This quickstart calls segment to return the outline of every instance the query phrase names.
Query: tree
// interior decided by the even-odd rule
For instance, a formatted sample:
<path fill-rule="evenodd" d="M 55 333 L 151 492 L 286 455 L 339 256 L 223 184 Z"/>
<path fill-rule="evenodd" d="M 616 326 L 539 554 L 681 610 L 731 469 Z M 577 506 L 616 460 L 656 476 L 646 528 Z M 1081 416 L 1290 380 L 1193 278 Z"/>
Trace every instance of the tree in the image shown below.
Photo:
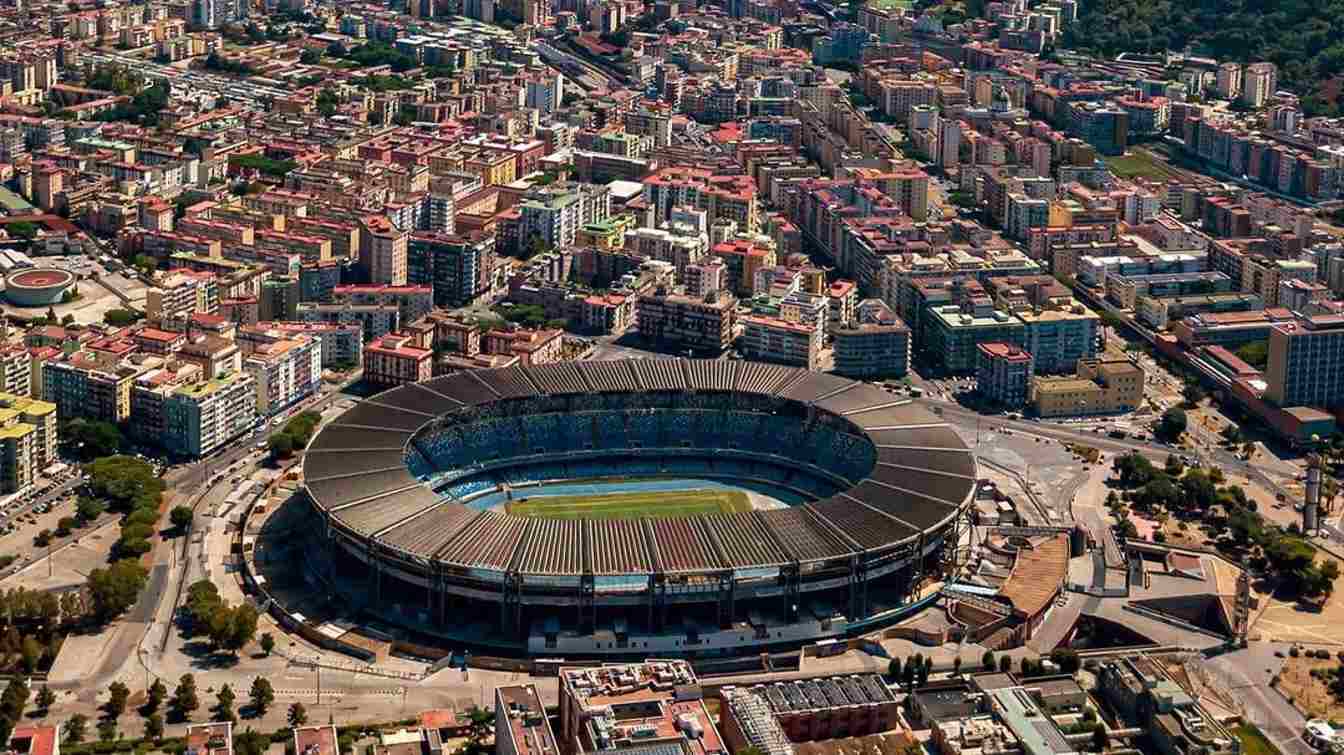
<path fill-rule="evenodd" d="M 234 705 L 236 698 L 235 694 L 232 690 L 230 685 L 224 684 L 217 694 L 216 716 L 222 720 L 235 721 Z"/>
<path fill-rule="evenodd" d="M 1197 382 L 1190 381 L 1186 383 L 1182 390 L 1183 405 L 1189 408 L 1193 408 L 1207 396 L 1204 390 Z"/>
<path fill-rule="evenodd" d="M 274 692 L 272 686 L 268 680 L 263 677 L 257 676 L 253 683 L 250 692 L 250 698 L 252 706 L 258 716 L 264 715 L 267 710 L 274 700 Z"/>
<path fill-rule="evenodd" d="M 106 506 L 100 501 L 92 498 L 82 496 L 78 498 L 76 505 L 76 513 L 78 517 L 86 523 L 94 521 L 106 510 Z"/>
<path fill-rule="evenodd" d="M 288 458 L 293 454 L 295 446 L 293 438 L 284 432 L 272 434 L 268 440 L 268 449 L 273 459 L 284 459 Z"/>
<path fill-rule="evenodd" d="M 962 664 L 962 660 L 959 655 L 954 658 L 953 663 L 953 675 L 959 675 Z"/>
<path fill-rule="evenodd" d="M 56 694 L 50 690 L 48 686 L 44 684 L 38 691 L 35 701 L 39 709 L 45 714 L 56 701 Z"/>
<path fill-rule="evenodd" d="M 134 323 L 140 319 L 140 315 L 132 311 L 121 309 L 110 309 L 104 313 L 104 322 L 109 325 L 120 328 L 128 326 Z"/>
<path fill-rule="evenodd" d="M 181 532 L 185 532 L 193 522 L 193 513 L 190 507 L 183 505 L 177 505 L 170 512 L 170 521 L 174 527 Z"/>
<path fill-rule="evenodd" d="M 1092 737 L 1092 748 L 1098 752 L 1105 752 L 1109 742 L 1109 737 L 1104 725 L 1097 724 L 1093 730 Z"/>
<path fill-rule="evenodd" d="M 473 707 L 469 713 L 469 720 L 468 739 L 470 744 L 477 748 L 482 747 L 484 742 L 493 735 L 493 729 L 494 717 L 489 711 L 479 707 Z"/>
<path fill-rule="evenodd" d="M 155 713 L 160 708 L 167 697 L 168 693 L 167 689 L 162 680 L 156 678 L 147 691 L 147 699 L 144 708 L 146 713 Z"/>
<path fill-rule="evenodd" d="M 234 737 L 234 752 L 238 755 L 265 755 L 270 745 L 270 738 L 264 734 L 255 731 L 249 727 L 246 731 Z"/>
<path fill-rule="evenodd" d="M 1080 660 L 1076 651 L 1069 648 L 1057 648 L 1050 653 L 1050 659 L 1059 667 L 1062 672 L 1072 674 L 1077 672 L 1080 667 Z"/>
<path fill-rule="evenodd" d="M 18 721 L 22 716 L 31 692 L 21 677 L 15 676 L 9 682 L 0 696 L 0 718 L 6 719 L 10 721 Z"/>
<path fill-rule="evenodd" d="M 321 59 L 321 55 L 318 51 L 309 49 L 302 52 L 300 56 L 300 63 L 307 65 L 315 65 L 319 63 Z"/>
<path fill-rule="evenodd" d="M 894 657 L 889 661 L 888 668 L 888 675 L 894 680 L 898 680 L 901 678 L 902 670 L 902 660 L 898 657 Z"/>
<path fill-rule="evenodd" d="M 259 640 L 259 644 L 263 653 L 267 656 L 270 656 L 274 649 L 276 643 L 272 634 L 268 632 L 262 634 Z"/>
<path fill-rule="evenodd" d="M 1184 470 L 1184 464 L 1176 454 L 1168 454 L 1165 462 L 1164 469 L 1165 473 L 1172 477 L 1180 477 Z"/>
<path fill-rule="evenodd" d="M 902 680 L 904 685 L 908 691 L 913 691 L 917 673 L 916 666 L 921 664 L 917 663 L 917 655 L 916 658 L 912 658 L 906 665 L 902 672 Z"/>
<path fill-rule="evenodd" d="M 257 637 L 257 610 L 248 603 L 244 603 L 229 612 L 228 619 L 228 630 L 224 638 L 224 647 L 236 656 L 241 649 L 255 637 Z"/>
<path fill-rule="evenodd" d="M 981 664 L 982 668 L 989 670 L 996 668 L 995 656 L 992 650 L 988 650 L 982 655 Z"/>
<path fill-rule="evenodd" d="M 154 712 L 145 717 L 144 732 L 145 738 L 155 742 L 161 739 L 164 733 L 164 721 L 161 714 Z"/>
<path fill-rule="evenodd" d="M 1182 409 L 1173 407 L 1164 412 L 1154 432 L 1158 436 L 1164 440 L 1174 443 L 1178 441 L 1187 428 L 1188 422 L 1186 414 Z"/>
<path fill-rule="evenodd" d="M 148 577 L 148 571 L 136 560 L 124 559 L 105 569 L 94 569 L 88 575 L 87 586 L 95 617 L 102 621 L 108 621 L 127 611 L 135 602 Z"/>
<path fill-rule="evenodd" d="M 35 637 L 31 636 L 25 636 L 20 646 L 21 662 L 25 673 L 33 673 L 36 669 L 43 652 L 42 648 Z"/>
<path fill-rule="evenodd" d="M 1011 672 L 1012 658 L 1006 655 L 999 658 L 999 668 L 1000 672 L 1005 673 Z"/>
<path fill-rule="evenodd" d="M 287 716 L 287 720 L 290 727 L 294 728 L 302 726 L 307 723 L 307 716 L 306 709 L 301 702 L 295 701 L 289 708 Z"/>
<path fill-rule="evenodd" d="M 86 461 L 117 454 L 122 446 L 122 435 L 116 425 L 107 422 L 76 418 L 62 424 L 60 433 L 63 446 L 81 460 Z"/>
<path fill-rule="evenodd" d="M 130 691 L 126 684 L 120 681 L 115 681 L 108 687 L 109 695 L 109 700 L 106 706 L 107 713 L 113 719 L 117 718 L 124 713 L 130 696 Z"/>
<path fill-rule="evenodd" d="M 88 719 L 85 715 L 77 713 L 68 718 L 65 724 L 65 741 L 69 743 L 78 743 L 83 741 L 86 735 L 86 731 Z"/>
<path fill-rule="evenodd" d="M 179 683 L 174 692 L 172 707 L 177 716 L 185 720 L 189 719 L 191 713 L 199 707 L 199 700 L 195 680 L 191 674 L 185 674 L 180 678 Z"/>
<path fill-rule="evenodd" d="M 111 742 L 117 738 L 117 726 L 115 718 L 103 718 L 97 725 L 98 734 L 100 741 L 107 742 Z"/>

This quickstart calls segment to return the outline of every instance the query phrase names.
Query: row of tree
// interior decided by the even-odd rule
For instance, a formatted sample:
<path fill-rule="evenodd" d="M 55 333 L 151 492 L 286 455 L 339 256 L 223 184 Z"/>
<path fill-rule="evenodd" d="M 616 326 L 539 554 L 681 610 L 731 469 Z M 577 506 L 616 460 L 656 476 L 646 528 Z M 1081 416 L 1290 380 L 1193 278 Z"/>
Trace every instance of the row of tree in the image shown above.
<path fill-rule="evenodd" d="M 217 587 L 207 578 L 194 583 L 189 587 L 183 620 L 190 634 L 207 636 L 213 651 L 227 651 L 235 655 L 256 636 L 259 616 L 257 610 L 247 602 L 232 607 L 220 596 Z"/>

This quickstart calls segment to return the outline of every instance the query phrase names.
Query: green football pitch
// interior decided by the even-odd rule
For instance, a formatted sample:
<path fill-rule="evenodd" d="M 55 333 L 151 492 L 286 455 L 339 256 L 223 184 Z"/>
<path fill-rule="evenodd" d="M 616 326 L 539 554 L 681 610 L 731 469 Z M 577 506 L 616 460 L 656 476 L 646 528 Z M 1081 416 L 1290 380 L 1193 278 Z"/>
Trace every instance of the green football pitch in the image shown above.
<path fill-rule="evenodd" d="M 558 519 L 632 519 L 662 517 L 683 517 L 704 514 L 743 512 L 752 510 L 747 493 L 735 490 L 706 489 L 704 490 L 635 492 L 591 495 L 539 496 L 510 502 L 506 507 L 508 512 L 516 515 Z"/>

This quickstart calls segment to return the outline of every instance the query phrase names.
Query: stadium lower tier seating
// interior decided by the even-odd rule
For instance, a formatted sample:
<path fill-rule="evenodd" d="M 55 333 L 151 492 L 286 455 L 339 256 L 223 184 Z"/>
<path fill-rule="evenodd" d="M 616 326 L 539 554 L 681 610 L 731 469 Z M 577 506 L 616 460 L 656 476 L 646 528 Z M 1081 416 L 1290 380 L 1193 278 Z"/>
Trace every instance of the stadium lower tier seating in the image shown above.
<path fill-rule="evenodd" d="M 696 398 L 695 408 L 603 411 L 488 418 L 466 425 L 437 427 L 416 437 L 406 461 L 411 472 L 420 479 L 451 477 L 484 462 L 500 461 L 530 454 L 558 454 L 570 452 L 666 449 L 741 450 L 808 462 L 855 481 L 871 470 L 876 454 L 866 441 L 823 424 L 810 424 L 801 417 L 742 411 L 725 411 L 718 397 Z M 568 463 L 567 475 L 556 474 L 538 479 L 534 472 L 512 470 L 504 477 L 506 482 L 561 477 L 612 477 L 612 463 L 575 461 Z M 701 460 L 686 461 L 687 469 L 676 468 L 682 461 L 666 458 L 633 462 L 620 474 L 692 474 L 705 471 Z M 762 477 L 748 465 L 723 474 Z"/>

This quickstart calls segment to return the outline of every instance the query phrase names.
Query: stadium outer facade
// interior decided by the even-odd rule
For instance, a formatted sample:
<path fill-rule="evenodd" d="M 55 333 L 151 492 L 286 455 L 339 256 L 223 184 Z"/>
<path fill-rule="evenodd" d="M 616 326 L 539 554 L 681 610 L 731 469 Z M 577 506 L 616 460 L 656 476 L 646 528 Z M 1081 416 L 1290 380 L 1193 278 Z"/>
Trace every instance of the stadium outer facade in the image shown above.
<path fill-rule="evenodd" d="M 808 370 L 747 362 L 649 359 L 555 364 L 460 373 L 385 391 L 355 406 L 323 428 L 306 449 L 305 489 L 323 524 L 332 587 L 363 578 L 368 609 L 401 625 L 460 641 L 536 655 L 727 654 L 775 649 L 867 631 L 900 618 L 916 605 L 919 585 L 937 577 L 952 555 L 975 488 L 975 459 L 951 427 L 925 410 L 864 383 Z M 469 504 L 481 495 L 510 496 L 530 478 L 555 479 L 595 461 L 619 474 L 679 467 L 668 476 L 759 477 L 809 496 L 807 503 L 773 510 L 623 521 L 526 518 Z"/>

